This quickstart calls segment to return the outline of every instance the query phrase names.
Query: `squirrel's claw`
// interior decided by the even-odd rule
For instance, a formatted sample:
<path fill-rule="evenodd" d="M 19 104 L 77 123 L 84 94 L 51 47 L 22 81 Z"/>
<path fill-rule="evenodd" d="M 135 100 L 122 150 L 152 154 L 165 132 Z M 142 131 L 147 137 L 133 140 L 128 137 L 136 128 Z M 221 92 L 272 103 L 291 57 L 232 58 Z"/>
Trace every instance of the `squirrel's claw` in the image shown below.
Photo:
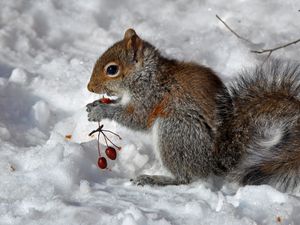
<path fill-rule="evenodd" d="M 91 109 L 101 104 L 99 100 L 97 100 L 93 102 L 86 105 L 87 108 L 86 109 L 87 112 L 91 112 L 93 110 Z"/>
<path fill-rule="evenodd" d="M 88 105 L 90 104 L 86 105 L 86 110 L 87 112 L 91 112 L 91 107 Z"/>

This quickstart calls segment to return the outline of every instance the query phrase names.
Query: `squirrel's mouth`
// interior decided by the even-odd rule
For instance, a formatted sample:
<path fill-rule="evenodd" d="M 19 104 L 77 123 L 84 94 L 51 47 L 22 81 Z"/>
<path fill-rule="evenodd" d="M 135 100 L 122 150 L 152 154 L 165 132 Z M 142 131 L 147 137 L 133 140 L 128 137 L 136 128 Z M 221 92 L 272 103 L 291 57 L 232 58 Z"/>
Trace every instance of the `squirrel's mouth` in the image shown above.
<path fill-rule="evenodd" d="M 103 98 L 107 98 L 112 102 L 110 103 L 125 105 L 129 102 L 131 101 L 131 94 L 127 91 L 122 92 L 118 93 L 111 91 L 107 92 L 103 93 L 105 94 L 101 94 L 99 95 Z"/>
<path fill-rule="evenodd" d="M 100 94 L 100 98 L 106 98 L 112 100 L 116 100 L 121 99 L 121 96 L 117 96 L 117 95 L 110 93 L 112 94 L 104 93 L 100 93 L 99 96 Z"/>
<path fill-rule="evenodd" d="M 105 91 L 107 92 L 99 93 L 100 97 L 100 101 L 104 100 L 103 101 L 103 103 L 108 103 L 115 104 L 119 103 L 122 98 L 122 96 L 118 96 L 117 93 L 115 93 L 111 91 Z"/>
<path fill-rule="evenodd" d="M 120 89 L 117 91 L 112 90 L 106 87 L 103 87 L 103 92 L 101 93 L 99 93 L 102 98 L 109 98 L 111 101 L 112 102 L 116 104 L 121 103 L 119 104 L 126 105 L 131 99 L 131 95 L 128 90 Z"/>

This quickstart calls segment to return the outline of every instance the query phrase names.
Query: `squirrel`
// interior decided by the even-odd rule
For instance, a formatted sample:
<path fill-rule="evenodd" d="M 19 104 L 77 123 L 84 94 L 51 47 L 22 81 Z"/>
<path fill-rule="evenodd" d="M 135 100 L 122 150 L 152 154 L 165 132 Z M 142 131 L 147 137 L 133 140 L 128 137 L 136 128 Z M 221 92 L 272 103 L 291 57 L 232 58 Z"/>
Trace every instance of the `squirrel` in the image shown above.
<path fill-rule="evenodd" d="M 111 104 L 103 104 L 98 100 L 87 105 L 88 121 L 100 121 L 104 119 L 111 119 L 131 129 L 141 131 L 152 130 L 155 135 L 155 146 L 159 151 L 162 164 L 170 171 L 173 177 L 154 175 L 140 175 L 131 180 L 136 185 L 172 185 L 187 184 L 196 179 L 205 178 L 212 174 L 224 176 L 243 185 L 250 184 L 269 184 L 283 190 L 293 187 L 299 182 L 300 152 L 300 67 L 275 61 L 257 68 L 254 73 L 246 72 L 230 85 L 226 86 L 212 69 L 192 62 L 182 62 L 164 57 L 154 46 L 139 37 L 133 29 L 128 29 L 125 33 L 123 39 L 112 46 L 100 56 L 95 65 L 87 88 L 91 92 L 117 96 L 118 99 Z"/>

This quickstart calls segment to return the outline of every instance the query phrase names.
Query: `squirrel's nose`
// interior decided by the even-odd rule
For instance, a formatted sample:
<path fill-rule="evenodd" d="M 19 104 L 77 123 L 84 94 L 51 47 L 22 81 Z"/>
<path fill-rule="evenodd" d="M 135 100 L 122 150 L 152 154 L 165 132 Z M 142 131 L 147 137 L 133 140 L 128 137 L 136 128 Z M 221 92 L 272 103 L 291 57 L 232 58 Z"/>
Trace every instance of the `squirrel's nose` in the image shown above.
<path fill-rule="evenodd" d="M 93 85 L 92 86 L 90 82 L 87 86 L 87 88 L 90 92 L 94 92 Z"/>

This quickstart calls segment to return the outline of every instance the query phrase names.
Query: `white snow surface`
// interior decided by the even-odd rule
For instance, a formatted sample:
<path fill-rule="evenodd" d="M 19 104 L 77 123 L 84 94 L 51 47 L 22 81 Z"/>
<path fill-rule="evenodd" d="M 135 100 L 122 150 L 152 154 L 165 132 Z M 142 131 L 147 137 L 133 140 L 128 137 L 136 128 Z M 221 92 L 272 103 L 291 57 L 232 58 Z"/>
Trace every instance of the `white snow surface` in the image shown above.
<path fill-rule="evenodd" d="M 0 225 L 20 224 L 67 225 L 85 225 L 108 224 L 136 225 L 157 224 L 163 225 L 176 224 L 250 225 L 257 224 L 300 224 L 300 206 L 299 193 L 282 193 L 269 186 L 249 186 L 241 187 L 215 179 L 200 180 L 188 185 L 157 187 L 131 185 L 129 179 L 139 174 L 167 174 L 154 150 L 151 133 L 136 133 L 111 121 L 103 121 L 104 127 L 121 135 L 123 140 L 110 136 L 113 141 L 123 147 L 115 161 L 108 161 L 109 170 L 97 169 L 97 137 L 88 138 L 88 133 L 97 128 L 97 123 L 88 122 L 84 105 L 100 97 L 87 91 L 86 87 L 94 64 L 99 55 L 112 44 L 123 37 L 124 30 L 132 26 L 141 37 L 153 43 L 165 55 L 185 61 L 195 61 L 213 68 L 226 82 L 231 79 L 243 68 L 262 62 L 266 56 L 250 53 L 252 49 L 271 48 L 300 38 L 300 2 L 296 0 L 235 0 L 185 1 L 91 0 L 85 1 L 35 0 L 0 0 L 0 183 Z M 299 43 L 272 53 L 272 56 L 300 61 Z M 216 13 L 236 31 L 253 43 L 248 43 L 236 38 L 216 17 Z M 100 146 L 104 149 L 104 139 Z M 70 140 L 65 135 L 72 135 Z"/>

